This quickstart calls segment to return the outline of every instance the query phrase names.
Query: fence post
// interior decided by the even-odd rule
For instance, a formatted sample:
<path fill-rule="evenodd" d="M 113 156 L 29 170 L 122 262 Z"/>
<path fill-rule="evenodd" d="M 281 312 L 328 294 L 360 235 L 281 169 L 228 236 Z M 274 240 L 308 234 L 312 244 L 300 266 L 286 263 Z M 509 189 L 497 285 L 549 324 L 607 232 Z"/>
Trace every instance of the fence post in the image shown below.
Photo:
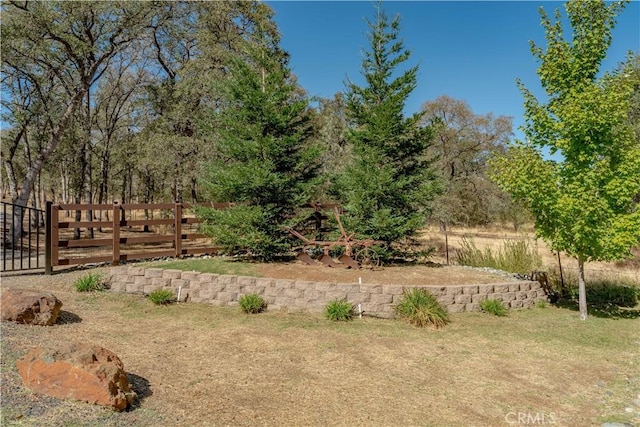
<path fill-rule="evenodd" d="M 116 200 L 113 203 L 112 221 L 113 225 L 112 239 L 113 237 L 112 246 L 112 266 L 118 266 L 120 257 L 120 232 L 121 212 L 121 208 Z"/>
<path fill-rule="evenodd" d="M 53 203 L 50 201 L 46 201 L 45 208 L 45 274 L 50 275 L 53 273 L 52 258 L 52 207 Z"/>
<path fill-rule="evenodd" d="M 182 203 L 175 203 L 174 214 L 174 220 L 175 228 L 174 226 L 175 238 L 175 257 L 178 258 L 181 256 L 181 252 L 182 234 L 181 230 L 182 216 Z"/>

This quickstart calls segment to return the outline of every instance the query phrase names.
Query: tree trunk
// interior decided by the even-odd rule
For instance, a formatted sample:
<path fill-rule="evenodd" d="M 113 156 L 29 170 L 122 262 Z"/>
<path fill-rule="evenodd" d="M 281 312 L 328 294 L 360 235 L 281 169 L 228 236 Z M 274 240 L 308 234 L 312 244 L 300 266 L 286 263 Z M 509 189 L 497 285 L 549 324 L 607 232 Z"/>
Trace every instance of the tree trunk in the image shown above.
<path fill-rule="evenodd" d="M 578 257 L 578 275 L 579 297 L 579 302 L 580 320 L 587 320 L 587 308 L 586 291 L 586 287 L 584 277 L 584 260 Z"/>

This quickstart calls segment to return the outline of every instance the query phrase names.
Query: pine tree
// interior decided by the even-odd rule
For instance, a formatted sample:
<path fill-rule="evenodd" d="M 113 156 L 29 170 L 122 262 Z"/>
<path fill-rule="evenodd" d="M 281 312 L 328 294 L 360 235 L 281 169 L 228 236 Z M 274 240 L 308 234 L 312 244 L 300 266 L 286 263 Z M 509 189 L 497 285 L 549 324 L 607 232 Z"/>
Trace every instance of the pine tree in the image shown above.
<path fill-rule="evenodd" d="M 396 69 L 410 58 L 410 51 L 406 50 L 399 38 L 400 24 L 398 16 L 390 20 L 378 3 L 374 22 L 368 20 L 370 49 L 366 51 L 362 66 L 362 73 L 366 80 L 366 86 L 362 87 L 348 81 L 345 99 L 350 129 L 347 134 L 347 140 L 352 146 L 355 160 L 347 167 L 337 184 L 337 190 L 347 212 L 345 219 L 346 227 L 362 236 L 384 241 L 387 245 L 411 237 L 425 224 L 429 211 L 429 204 L 440 189 L 424 153 L 430 143 L 432 133 L 429 127 L 420 126 L 421 112 L 405 118 L 403 111 L 407 98 L 416 87 L 418 67 L 414 66 L 396 76 Z"/>
<path fill-rule="evenodd" d="M 229 63 L 229 80 L 224 82 L 227 92 L 227 104 L 221 113 L 222 127 L 217 144 L 218 159 L 212 164 L 206 181 L 210 201 L 238 203 L 233 208 L 221 211 L 208 210 L 202 213 L 207 219 L 209 234 L 229 252 L 246 249 L 252 256 L 269 259 L 288 249 L 289 234 L 281 227 L 294 216 L 296 207 L 308 201 L 308 192 L 316 174 L 319 149 L 308 141 L 312 134 L 307 99 L 296 84 L 288 65 L 288 56 L 279 46 L 279 35 L 272 19 L 273 12 L 265 4 L 255 3 L 256 24 L 242 54 L 231 57 Z"/>

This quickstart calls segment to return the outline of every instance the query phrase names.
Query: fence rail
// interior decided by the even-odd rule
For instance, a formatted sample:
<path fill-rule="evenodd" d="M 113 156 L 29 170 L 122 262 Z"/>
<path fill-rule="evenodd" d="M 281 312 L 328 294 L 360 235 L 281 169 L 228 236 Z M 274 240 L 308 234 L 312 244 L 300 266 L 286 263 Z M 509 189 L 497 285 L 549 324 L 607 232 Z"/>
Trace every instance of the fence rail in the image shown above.
<path fill-rule="evenodd" d="M 47 242 L 46 271 L 49 275 L 55 266 L 110 262 L 114 266 L 124 261 L 162 257 L 179 257 L 187 255 L 216 253 L 219 249 L 202 240 L 207 238 L 197 226 L 203 221 L 193 216 L 192 210 L 198 206 L 222 209 L 230 207 L 230 203 L 216 203 L 197 205 L 182 203 L 138 204 L 57 204 L 47 203 L 46 213 L 48 226 L 46 236 Z M 82 212 L 91 213 L 88 219 L 82 219 Z M 85 238 L 78 238 L 82 228 L 85 233 Z M 144 219 L 138 219 L 142 210 Z M 74 216 L 69 213 L 75 211 Z"/>

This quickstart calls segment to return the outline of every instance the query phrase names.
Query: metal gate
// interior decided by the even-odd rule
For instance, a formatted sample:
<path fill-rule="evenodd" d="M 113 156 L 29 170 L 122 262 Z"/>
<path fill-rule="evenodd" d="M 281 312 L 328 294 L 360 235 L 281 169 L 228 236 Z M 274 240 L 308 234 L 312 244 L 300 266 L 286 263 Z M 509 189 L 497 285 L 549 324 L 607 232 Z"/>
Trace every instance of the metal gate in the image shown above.
<path fill-rule="evenodd" d="M 2 254 L 1 271 L 8 271 L 38 269 L 45 267 L 45 211 L 29 207 L 21 206 L 10 203 L 1 202 L 0 219 L 2 226 L 2 235 L 1 248 Z"/>

